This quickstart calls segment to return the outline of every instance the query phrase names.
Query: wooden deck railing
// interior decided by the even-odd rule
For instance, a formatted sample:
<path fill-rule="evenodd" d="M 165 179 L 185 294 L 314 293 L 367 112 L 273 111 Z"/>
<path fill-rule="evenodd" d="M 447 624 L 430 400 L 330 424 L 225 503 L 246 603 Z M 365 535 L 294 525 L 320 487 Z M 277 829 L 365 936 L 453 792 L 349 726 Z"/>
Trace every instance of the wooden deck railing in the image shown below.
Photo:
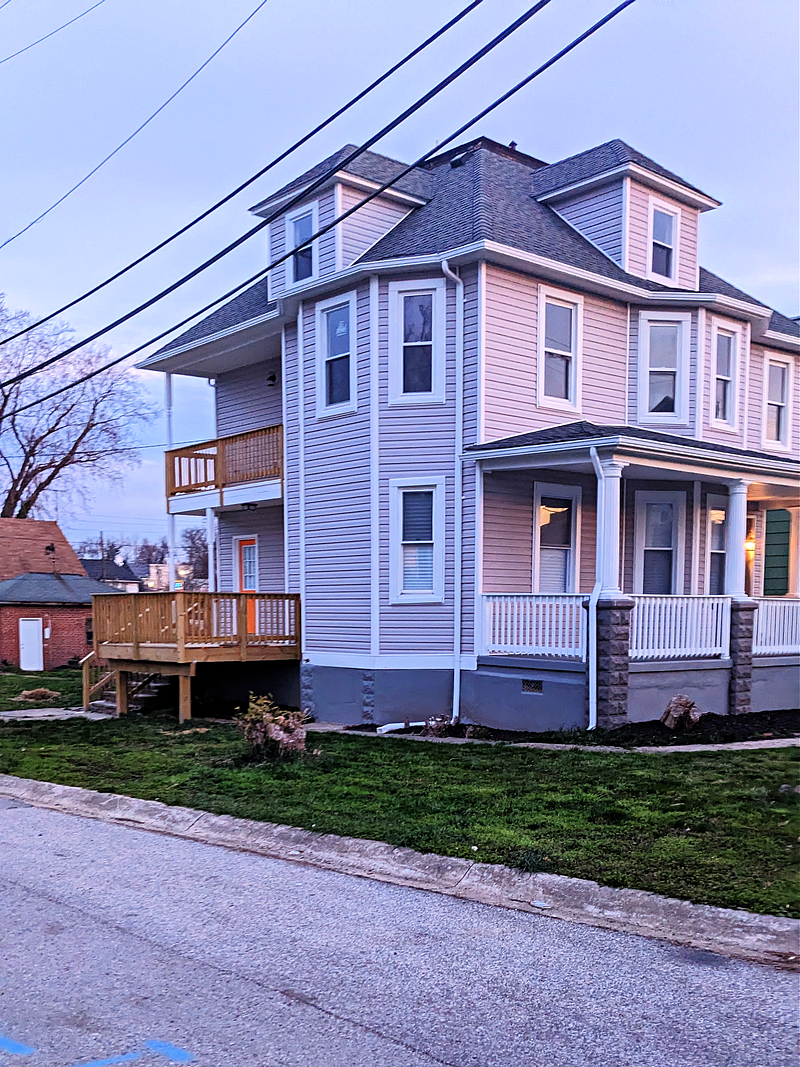
<path fill-rule="evenodd" d="M 93 600 L 95 651 L 106 659 L 159 660 L 177 663 L 254 658 L 300 658 L 300 597 L 293 594 L 206 593 L 170 592 L 94 596 Z"/>
<path fill-rule="evenodd" d="M 183 493 L 222 488 L 236 484 L 282 477 L 282 425 L 277 425 L 166 451 L 165 457 L 167 498 Z"/>

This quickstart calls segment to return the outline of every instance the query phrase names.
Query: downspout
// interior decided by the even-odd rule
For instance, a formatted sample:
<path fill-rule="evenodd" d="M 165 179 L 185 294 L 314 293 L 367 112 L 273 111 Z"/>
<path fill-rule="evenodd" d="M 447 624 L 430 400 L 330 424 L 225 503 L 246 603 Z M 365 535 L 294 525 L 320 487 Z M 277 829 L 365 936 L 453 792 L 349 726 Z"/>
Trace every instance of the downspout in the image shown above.
<path fill-rule="evenodd" d="M 446 259 L 441 264 L 443 274 L 456 285 L 455 360 L 455 426 L 454 459 L 454 595 L 453 632 L 453 682 L 451 724 L 458 722 L 460 711 L 460 687 L 462 628 L 463 486 L 463 466 L 462 453 L 463 449 L 464 369 L 464 284 L 459 275 L 452 271 Z"/>
<path fill-rule="evenodd" d="M 169 548 L 168 561 L 168 584 L 170 592 L 174 590 L 176 570 L 175 566 L 176 542 L 176 529 L 175 516 L 169 512 L 170 502 L 167 497 L 168 539 Z M 165 399 L 166 437 L 167 451 L 172 450 L 174 441 L 173 430 L 173 393 L 172 374 L 168 372 L 165 376 Z"/>
<path fill-rule="evenodd" d="M 588 608 L 588 637 L 587 646 L 589 707 L 588 722 L 588 729 L 593 730 L 597 725 L 597 606 L 602 586 L 598 568 L 603 542 L 603 536 L 605 475 L 598 458 L 596 449 L 593 445 L 590 449 L 590 455 L 597 481 L 595 582 L 590 596 Z"/>

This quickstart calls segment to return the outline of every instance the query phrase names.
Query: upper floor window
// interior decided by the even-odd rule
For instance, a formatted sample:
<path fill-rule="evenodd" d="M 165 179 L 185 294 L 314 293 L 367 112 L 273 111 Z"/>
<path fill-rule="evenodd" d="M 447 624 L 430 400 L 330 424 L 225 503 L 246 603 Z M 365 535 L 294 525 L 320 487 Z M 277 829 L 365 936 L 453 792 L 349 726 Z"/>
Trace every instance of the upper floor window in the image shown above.
<path fill-rule="evenodd" d="M 765 375 L 764 438 L 767 443 L 784 447 L 789 446 L 789 408 L 791 367 L 789 361 L 771 357 L 766 360 Z"/>
<path fill-rule="evenodd" d="M 740 359 L 740 331 L 732 327 L 722 326 L 714 322 L 712 330 L 712 365 L 713 369 L 712 422 L 725 429 L 732 429 L 736 422 L 738 368 Z"/>
<path fill-rule="evenodd" d="M 329 415 L 353 411 L 356 407 L 356 362 L 354 346 L 356 303 L 354 293 L 320 302 L 317 306 L 316 323 L 317 353 L 317 415 Z"/>
<path fill-rule="evenodd" d="M 298 249 L 286 262 L 287 284 L 291 285 L 316 276 L 317 272 L 317 241 L 306 244 L 318 228 L 318 216 L 316 203 L 299 208 L 286 216 L 286 250 Z"/>
<path fill-rule="evenodd" d="M 539 312 L 539 406 L 575 410 L 579 409 L 580 377 L 580 355 L 582 324 L 582 299 L 577 297 L 540 287 Z"/>
<path fill-rule="evenodd" d="M 688 417 L 688 371 L 691 316 L 687 314 L 650 313 L 644 312 L 640 314 L 639 335 L 639 421 L 654 423 L 685 423 Z"/>
<path fill-rule="evenodd" d="M 665 205 L 651 199 L 650 204 L 650 219 L 649 276 L 662 281 L 675 281 L 678 253 L 679 214 Z"/>
<path fill-rule="evenodd" d="M 390 342 L 389 375 L 389 399 L 391 403 L 444 402 L 445 326 L 444 304 L 445 296 L 445 282 L 438 279 L 429 284 L 393 282 L 389 287 L 389 320 Z"/>
<path fill-rule="evenodd" d="M 442 602 L 444 595 L 444 478 L 434 478 L 418 483 L 411 479 L 394 479 L 390 481 L 390 534 L 391 538 L 390 595 L 392 602 Z"/>

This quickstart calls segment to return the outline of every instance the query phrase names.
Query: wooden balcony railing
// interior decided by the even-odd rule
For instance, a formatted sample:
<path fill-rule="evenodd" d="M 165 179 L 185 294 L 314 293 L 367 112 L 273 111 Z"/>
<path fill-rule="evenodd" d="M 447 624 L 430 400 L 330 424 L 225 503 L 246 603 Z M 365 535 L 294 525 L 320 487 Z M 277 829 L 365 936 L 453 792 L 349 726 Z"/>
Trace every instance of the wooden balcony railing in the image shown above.
<path fill-rule="evenodd" d="M 116 660 L 179 663 L 300 658 L 300 597 L 293 594 L 205 593 L 169 592 L 93 596 L 95 650 L 97 655 L 110 662 Z"/>
<path fill-rule="evenodd" d="M 166 471 L 166 493 L 168 498 L 180 494 L 212 489 L 220 490 L 227 486 L 282 477 L 283 448 L 281 424 L 166 451 L 165 455 Z"/>

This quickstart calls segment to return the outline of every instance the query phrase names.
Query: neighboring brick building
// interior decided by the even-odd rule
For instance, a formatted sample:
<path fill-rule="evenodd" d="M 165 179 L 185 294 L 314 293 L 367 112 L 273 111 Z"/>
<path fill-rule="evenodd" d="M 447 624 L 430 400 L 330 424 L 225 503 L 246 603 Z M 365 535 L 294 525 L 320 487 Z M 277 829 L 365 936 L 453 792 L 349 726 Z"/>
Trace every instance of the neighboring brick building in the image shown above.
<path fill-rule="evenodd" d="M 46 670 L 67 664 L 71 660 L 85 655 L 92 649 L 92 594 L 113 592 L 108 586 L 89 578 L 56 523 L 32 520 L 0 519 L 0 660 L 27 670 Z"/>

